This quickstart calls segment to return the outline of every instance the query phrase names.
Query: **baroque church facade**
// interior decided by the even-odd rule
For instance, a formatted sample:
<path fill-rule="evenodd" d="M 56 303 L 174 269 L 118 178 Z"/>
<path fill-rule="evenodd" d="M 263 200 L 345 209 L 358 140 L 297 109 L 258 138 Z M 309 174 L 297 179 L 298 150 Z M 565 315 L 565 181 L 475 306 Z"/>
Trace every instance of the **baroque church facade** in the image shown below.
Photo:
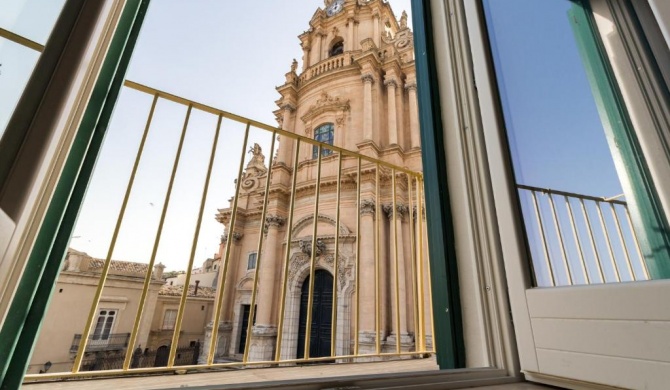
<path fill-rule="evenodd" d="M 219 285 L 224 287 L 217 337 L 216 362 L 242 358 L 248 342 L 248 360 L 254 361 L 303 358 L 313 234 L 316 230 L 314 288 L 309 357 L 331 356 L 331 336 L 335 331 L 335 356 L 354 354 L 354 340 L 358 337 L 358 354 L 375 353 L 379 327 L 381 352 L 395 352 L 399 337 L 402 351 L 417 350 L 416 301 L 425 307 L 423 334 L 430 346 L 432 336 L 427 281 L 421 293 L 416 286 L 413 251 L 420 236 L 412 228 L 411 217 L 416 221 L 416 182 L 399 173 L 392 182 L 390 170 L 377 171 L 376 165 L 363 160 L 359 175 L 357 158 L 342 156 L 341 167 L 338 153 L 324 148 L 321 153 L 320 182 L 318 176 L 318 148 L 303 142 L 296 151 L 297 140 L 280 136 L 276 155 L 267 159 L 258 145 L 254 145 L 239 186 L 237 199 L 231 199 L 228 207 L 219 209 L 217 220 L 223 224 L 224 232 L 215 266 L 219 271 Z M 278 91 L 276 118 L 282 130 L 349 150 L 417 172 L 421 172 L 421 159 L 413 39 L 405 11 L 398 19 L 386 0 L 326 0 L 323 8 L 317 9 L 309 23 L 309 29 L 299 36 L 303 52 L 301 70 L 295 60 Z M 213 321 L 207 328 L 201 360 L 205 360 L 213 329 Z M 258 282 L 253 323 L 249 322 L 255 278 Z M 267 176 L 270 180 L 265 217 L 262 221 Z M 379 287 L 374 284 L 376 257 L 379 261 Z M 361 284 L 357 288 L 356 265 L 358 261 Z M 258 254 L 259 234 L 263 234 L 262 249 Z M 336 323 L 332 323 L 331 311 L 335 305 Z M 276 351 L 278 337 L 282 337 L 280 351 Z M 315 200 L 318 193 L 318 211 L 315 219 Z M 377 298 L 380 302 L 378 318 L 375 313 Z M 339 208 L 337 179 L 340 171 Z M 360 303 L 356 325 L 356 301 Z M 397 270 L 394 264 L 394 252 L 398 257 Z M 389 187 L 396 182 L 396 192 Z M 333 298 L 333 284 L 338 294 Z M 252 340 L 247 340 L 249 326 Z"/>

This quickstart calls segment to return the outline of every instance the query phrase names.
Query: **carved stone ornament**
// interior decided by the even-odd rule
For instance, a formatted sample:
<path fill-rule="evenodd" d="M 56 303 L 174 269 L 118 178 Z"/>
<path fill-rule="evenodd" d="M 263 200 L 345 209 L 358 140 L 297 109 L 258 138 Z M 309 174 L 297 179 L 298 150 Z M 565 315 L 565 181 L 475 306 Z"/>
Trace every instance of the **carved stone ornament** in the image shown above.
<path fill-rule="evenodd" d="M 374 83 L 375 79 L 373 75 L 368 73 L 366 74 L 364 74 L 361 76 L 361 80 L 365 83 Z"/>
<path fill-rule="evenodd" d="M 390 87 L 396 88 L 398 84 L 395 78 L 390 78 L 386 80 L 385 79 L 384 84 L 385 86 Z"/>
<path fill-rule="evenodd" d="M 244 234 L 239 232 L 233 232 L 233 238 L 234 242 L 238 242 L 243 238 Z"/>
<path fill-rule="evenodd" d="M 409 91 L 412 90 L 416 91 L 417 90 L 417 86 L 416 82 L 414 82 L 405 85 L 405 90 Z"/>
<path fill-rule="evenodd" d="M 377 47 L 372 38 L 367 38 L 361 41 L 361 47 L 363 51 L 376 50 Z"/>
<path fill-rule="evenodd" d="M 312 245 L 312 241 L 313 240 L 309 239 L 299 241 L 300 250 L 308 256 L 311 256 Z M 326 252 L 327 247 L 325 243 L 321 239 L 317 239 L 315 247 L 316 256 L 319 256 Z"/>
<path fill-rule="evenodd" d="M 365 215 L 367 214 L 374 215 L 374 214 L 376 210 L 376 205 L 374 201 L 370 199 L 365 199 L 360 202 L 360 211 L 361 215 Z"/>
<path fill-rule="evenodd" d="M 325 112 L 335 111 L 346 112 L 350 110 L 349 100 L 344 101 L 339 97 L 335 97 L 331 96 L 326 92 L 324 91 L 314 105 L 311 106 L 305 115 L 300 118 L 306 124 L 313 118 Z"/>
<path fill-rule="evenodd" d="M 398 216 L 398 217 L 401 221 L 404 217 L 409 211 L 409 207 L 406 205 L 401 203 L 397 203 L 396 205 L 396 209 Z M 390 221 L 391 220 L 392 220 L 394 215 L 393 210 L 393 205 L 391 204 L 385 204 L 387 205 L 383 205 L 383 210 L 387 215 Z"/>
<path fill-rule="evenodd" d="M 277 215 L 269 215 L 267 216 L 266 217 L 266 224 L 267 226 L 276 227 L 282 227 L 285 221 L 285 218 Z"/>

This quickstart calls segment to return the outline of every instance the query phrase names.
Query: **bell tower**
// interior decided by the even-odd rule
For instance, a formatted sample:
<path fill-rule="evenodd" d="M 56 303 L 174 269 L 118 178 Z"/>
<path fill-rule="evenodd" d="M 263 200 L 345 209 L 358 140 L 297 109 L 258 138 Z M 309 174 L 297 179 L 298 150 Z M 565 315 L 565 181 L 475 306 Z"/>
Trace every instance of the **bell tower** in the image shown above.
<path fill-rule="evenodd" d="M 300 296 L 311 254 L 313 227 L 318 226 L 315 261 L 320 270 L 314 282 L 338 291 L 337 306 L 339 326 L 331 328 L 329 323 L 317 324 L 321 330 L 335 329 L 336 355 L 350 355 L 353 340 L 359 339 L 359 353 L 373 353 L 378 342 L 394 351 L 399 339 L 404 351 L 412 350 L 414 329 L 408 313 L 412 313 L 410 279 L 404 277 L 404 269 L 411 269 L 411 255 L 405 256 L 402 239 L 411 235 L 406 216 L 411 214 L 405 204 L 397 204 L 397 211 L 391 205 L 389 195 L 375 204 L 375 175 L 372 163 L 359 178 L 349 175 L 342 182 L 342 203 L 336 203 L 338 153 L 325 147 L 319 156 L 319 148 L 302 141 L 296 154 L 297 140 L 280 136 L 276 159 L 269 158 L 267 171 L 261 157 L 253 167 L 248 167 L 244 177 L 264 179 L 270 175 L 266 221 L 261 221 L 258 207 L 263 201 L 264 189 L 243 187 L 234 231 L 237 235 L 231 258 L 232 270 L 226 280 L 219 335 L 219 358 L 236 357 L 249 344 L 248 358 L 252 361 L 269 361 L 278 356 L 283 360 L 301 356 L 301 340 L 305 338 Z M 298 36 L 302 51 L 301 61 L 292 60 L 282 85 L 276 88 L 280 96 L 274 114 L 281 130 L 358 153 L 415 171 L 421 171 L 421 162 L 413 37 L 404 11 L 397 18 L 388 2 L 381 0 L 324 0 L 324 8 L 318 8 L 309 21 L 308 29 Z M 360 280 L 375 280 L 374 229 L 382 229 L 384 235 L 393 230 L 400 232 L 393 239 L 399 249 L 398 306 L 383 303 L 376 323 L 374 301 L 390 302 L 394 287 L 382 280 L 380 299 L 372 282 L 360 283 L 360 326 L 353 326 L 353 286 Z M 253 324 L 240 318 L 249 312 L 251 281 L 258 271 L 258 293 Z M 314 215 L 314 179 L 320 163 L 324 173 L 321 182 L 318 215 Z M 219 210 L 218 220 L 229 230 L 231 207 Z M 344 156 L 342 170 L 355 171 L 356 158 Z M 279 305 L 283 293 L 287 294 L 287 311 L 280 322 Z M 330 336 L 324 338 L 321 348 L 313 353 L 330 352 Z M 334 260 L 335 234 L 341 234 L 339 258 Z M 255 253 L 261 230 L 265 235 L 262 251 Z M 320 295 L 317 304 L 330 305 L 328 295 Z M 375 226 L 375 215 L 382 212 L 395 218 L 381 218 Z M 251 341 L 242 336 L 244 327 L 251 327 Z M 283 263 L 289 258 L 289 274 L 283 275 Z M 277 335 L 282 334 L 281 351 L 276 351 Z M 289 210 L 291 195 L 296 197 L 296 209 Z M 356 261 L 360 261 L 360 276 L 353 271 Z M 337 260 L 340 274 L 335 275 L 332 266 Z M 263 155 L 260 148 L 253 148 L 254 157 Z M 294 172 L 296 193 L 290 193 Z M 359 212 L 361 234 L 355 231 Z M 339 227 L 335 222 L 338 208 L 341 218 Z M 287 291 L 282 291 L 283 277 L 287 280 Z M 288 226 L 290 212 L 294 214 L 292 226 Z M 356 193 L 357 184 L 361 189 L 360 202 Z M 383 242 L 391 242 L 390 236 L 382 236 Z M 360 245 L 360 255 L 351 249 Z M 377 340 L 377 325 L 382 329 Z M 381 262 L 391 263 L 389 256 Z M 392 315 L 400 321 L 389 320 Z"/>

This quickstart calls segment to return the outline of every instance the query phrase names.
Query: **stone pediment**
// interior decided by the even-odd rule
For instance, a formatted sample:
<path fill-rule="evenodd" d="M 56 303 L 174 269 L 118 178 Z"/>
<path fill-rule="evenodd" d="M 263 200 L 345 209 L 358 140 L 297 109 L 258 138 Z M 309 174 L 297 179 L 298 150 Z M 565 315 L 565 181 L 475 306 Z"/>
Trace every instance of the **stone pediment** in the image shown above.
<path fill-rule="evenodd" d="M 310 107 L 306 114 L 301 117 L 301 120 L 306 123 L 315 117 L 322 113 L 327 112 L 349 111 L 350 107 L 349 100 L 344 101 L 339 97 L 334 97 L 330 96 L 327 92 L 323 92 L 320 97 L 315 104 Z"/>

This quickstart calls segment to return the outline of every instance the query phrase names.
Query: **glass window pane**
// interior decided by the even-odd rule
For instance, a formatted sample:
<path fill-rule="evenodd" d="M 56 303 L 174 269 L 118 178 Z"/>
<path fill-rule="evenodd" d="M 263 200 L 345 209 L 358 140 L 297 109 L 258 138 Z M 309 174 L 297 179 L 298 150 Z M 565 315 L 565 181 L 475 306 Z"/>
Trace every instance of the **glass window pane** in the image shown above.
<path fill-rule="evenodd" d="M 627 121 L 627 112 L 606 99 L 618 93 L 606 77 L 607 64 L 597 55 L 597 38 L 591 29 L 589 12 L 574 0 L 514 0 L 506 1 L 484 0 L 485 13 L 514 171 L 537 285 L 542 286 L 599 283 L 650 279 L 648 265 L 658 255 L 644 249 L 650 225 L 644 226 L 642 212 L 649 199 L 639 194 L 648 190 L 637 181 L 645 171 L 636 149 L 634 131 Z M 612 120 L 613 111 L 618 119 Z"/>
<path fill-rule="evenodd" d="M 0 139 L 2 138 L 9 120 L 38 60 L 40 53 L 0 37 Z"/>
<path fill-rule="evenodd" d="M 66 0 L 10 0 L 8 1 L 2 1 L 0 16 L 0 28 L 7 30 L 43 45 L 45 44 L 59 14 Z"/>

